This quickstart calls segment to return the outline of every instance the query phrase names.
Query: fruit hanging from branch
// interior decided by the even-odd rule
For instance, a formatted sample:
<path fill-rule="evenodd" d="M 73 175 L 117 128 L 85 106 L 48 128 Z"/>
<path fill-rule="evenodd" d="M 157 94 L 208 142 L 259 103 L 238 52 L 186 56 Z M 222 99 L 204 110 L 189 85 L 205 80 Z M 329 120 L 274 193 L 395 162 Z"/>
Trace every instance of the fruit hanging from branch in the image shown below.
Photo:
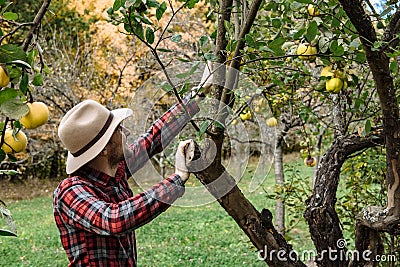
<path fill-rule="evenodd" d="M 330 77 L 334 76 L 334 73 L 331 66 L 325 66 L 321 71 L 320 76 L 323 77 Z"/>
<path fill-rule="evenodd" d="M 8 85 L 10 81 L 10 77 L 6 66 L 5 64 L 0 64 L 0 87 L 4 87 Z"/>
<path fill-rule="evenodd" d="M 307 156 L 304 160 L 304 162 L 305 166 L 312 167 L 314 167 L 316 164 L 316 159 L 313 157 L 309 155 L 310 156 Z"/>
<path fill-rule="evenodd" d="M 313 61 L 316 59 L 317 48 L 316 47 L 311 45 L 312 44 L 307 44 L 301 43 L 297 48 L 296 54 L 300 56 L 298 57 L 302 60 Z"/>
<path fill-rule="evenodd" d="M 25 128 L 30 129 L 34 129 L 44 124 L 48 121 L 49 115 L 49 110 L 46 104 L 42 102 L 34 102 L 32 103 L 28 103 L 29 112 L 23 117 L 20 120 L 20 122 Z"/>
<path fill-rule="evenodd" d="M 266 121 L 267 126 L 272 127 L 276 127 L 278 124 L 278 122 L 276 118 L 274 117 L 270 117 L 272 118 L 268 118 Z"/>
<path fill-rule="evenodd" d="M 344 70 L 339 69 L 333 70 L 331 66 L 326 66 L 321 70 L 320 77 L 326 79 L 325 86 L 327 92 L 336 94 L 340 92 L 342 90 L 346 89 L 348 84 L 347 79 L 347 77 Z"/>
<path fill-rule="evenodd" d="M 245 112 L 247 113 L 242 113 L 241 112 L 240 117 L 243 121 L 251 119 L 252 115 L 250 111 Z"/>
<path fill-rule="evenodd" d="M 309 15 L 315 17 L 313 16 L 318 16 L 320 15 L 320 11 L 318 7 L 312 4 L 309 4 L 307 8 Z"/>
<path fill-rule="evenodd" d="M 21 152 L 25 150 L 27 145 L 27 138 L 25 134 L 20 130 L 19 129 L 14 138 L 13 134 L 13 130 L 11 129 L 7 129 L 4 134 L 4 143 L 1 148 L 6 154 L 17 153 Z"/>
<path fill-rule="evenodd" d="M 344 83 L 340 78 L 335 77 L 326 81 L 326 86 L 325 84 L 326 90 L 326 91 L 330 93 L 334 93 L 336 94 L 340 92 L 343 89 Z"/>

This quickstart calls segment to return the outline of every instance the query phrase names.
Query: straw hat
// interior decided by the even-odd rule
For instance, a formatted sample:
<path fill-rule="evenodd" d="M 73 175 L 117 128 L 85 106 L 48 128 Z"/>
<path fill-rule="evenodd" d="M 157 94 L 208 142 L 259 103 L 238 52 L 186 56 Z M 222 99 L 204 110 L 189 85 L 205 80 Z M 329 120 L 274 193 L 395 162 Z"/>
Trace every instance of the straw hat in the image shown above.
<path fill-rule="evenodd" d="M 68 175 L 72 173 L 97 156 L 105 147 L 119 123 L 128 117 L 133 113 L 131 109 L 125 108 L 118 109 L 111 111 L 106 108 L 94 100 L 85 100 L 74 107 L 66 113 L 61 122 L 58 129 L 58 134 L 63 144 L 68 150 L 68 155 L 66 165 L 66 171 Z"/>

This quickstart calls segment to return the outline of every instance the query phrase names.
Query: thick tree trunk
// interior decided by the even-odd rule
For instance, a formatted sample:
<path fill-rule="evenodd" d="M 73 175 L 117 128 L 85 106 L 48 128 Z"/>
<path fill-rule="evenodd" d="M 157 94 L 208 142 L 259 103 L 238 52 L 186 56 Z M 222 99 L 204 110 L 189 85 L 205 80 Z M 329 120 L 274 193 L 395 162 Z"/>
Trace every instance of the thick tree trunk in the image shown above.
<path fill-rule="evenodd" d="M 339 0 L 344 10 L 359 34 L 362 43 L 366 53 L 366 57 L 373 76 L 379 98 L 383 117 L 383 129 L 385 141 L 386 157 L 387 204 L 385 209 L 374 207 L 366 207 L 360 215 L 356 230 L 357 241 L 356 248 L 361 251 L 370 250 L 376 253 L 381 253 L 380 244 L 379 231 L 393 233 L 398 232 L 398 223 L 400 216 L 400 169 L 399 108 L 397 98 L 396 91 L 389 67 L 389 58 L 385 52 L 391 52 L 392 48 L 396 49 L 399 43 L 398 34 L 400 31 L 400 9 L 397 9 L 387 27 L 382 42 L 382 46 L 378 49 L 372 46 L 377 42 L 376 33 L 370 18 L 366 13 L 360 0 Z M 352 266 L 365 266 L 365 261 L 360 261 L 352 264 Z M 368 266 L 375 266 L 376 263 L 370 262 Z"/>
<path fill-rule="evenodd" d="M 259 251 L 260 255 L 269 266 L 283 267 L 306 266 L 298 258 L 296 253 L 283 237 L 282 235 L 277 232 L 273 225 L 271 212 L 264 208 L 261 213 L 257 211 L 248 199 L 243 194 L 236 184 L 235 180 L 225 169 L 220 163 L 213 158 L 216 149 L 211 140 L 206 139 L 204 146 L 201 150 L 198 146 L 194 144 L 187 149 L 186 158 L 189 171 L 193 173 L 216 199 L 219 203 L 234 220 L 250 239 L 253 244 Z"/>
<path fill-rule="evenodd" d="M 383 137 L 378 136 L 364 137 L 363 138 L 357 135 L 352 135 L 339 138 L 337 138 L 321 159 L 312 195 L 307 201 L 307 207 L 304 216 L 308 223 L 310 231 L 311 237 L 317 250 L 318 256 L 316 262 L 320 267 L 333 267 L 348 266 L 349 259 L 346 256 L 347 251 L 340 226 L 340 220 L 335 210 L 336 198 L 336 194 L 340 176 L 340 169 L 346 159 L 352 154 L 363 149 L 376 146 L 383 143 Z"/>

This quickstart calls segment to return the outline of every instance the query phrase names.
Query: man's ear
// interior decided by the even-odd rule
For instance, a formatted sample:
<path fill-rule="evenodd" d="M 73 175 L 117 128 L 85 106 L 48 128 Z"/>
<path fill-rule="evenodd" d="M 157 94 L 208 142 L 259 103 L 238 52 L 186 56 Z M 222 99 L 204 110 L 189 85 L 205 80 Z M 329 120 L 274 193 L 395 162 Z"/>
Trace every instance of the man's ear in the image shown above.
<path fill-rule="evenodd" d="M 108 147 L 106 144 L 106 147 L 101 151 L 99 155 L 103 156 L 107 156 L 108 154 Z"/>

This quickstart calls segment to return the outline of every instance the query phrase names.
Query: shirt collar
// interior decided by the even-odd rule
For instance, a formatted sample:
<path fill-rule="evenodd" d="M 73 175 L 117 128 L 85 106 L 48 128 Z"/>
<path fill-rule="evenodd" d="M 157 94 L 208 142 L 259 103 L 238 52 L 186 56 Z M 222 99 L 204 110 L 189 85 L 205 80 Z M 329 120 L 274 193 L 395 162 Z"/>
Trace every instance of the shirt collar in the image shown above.
<path fill-rule="evenodd" d="M 106 174 L 95 169 L 85 165 L 86 166 L 83 166 L 71 175 L 72 176 L 77 176 L 85 178 L 103 186 L 107 186 L 113 177 L 110 176 Z"/>

